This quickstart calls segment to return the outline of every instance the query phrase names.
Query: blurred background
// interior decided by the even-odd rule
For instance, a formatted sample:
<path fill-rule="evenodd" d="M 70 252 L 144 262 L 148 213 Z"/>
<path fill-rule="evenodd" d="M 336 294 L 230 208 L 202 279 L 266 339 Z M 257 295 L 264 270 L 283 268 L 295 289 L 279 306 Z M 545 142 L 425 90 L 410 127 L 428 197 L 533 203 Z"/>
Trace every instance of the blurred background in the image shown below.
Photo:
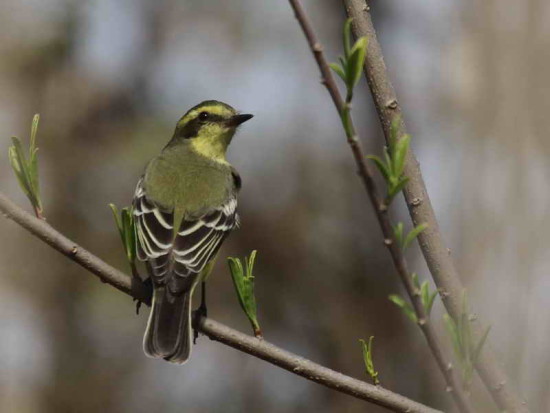
<path fill-rule="evenodd" d="M 38 135 L 43 202 L 48 222 L 74 240 L 125 272 L 128 268 L 108 204 L 128 205 L 144 165 L 169 141 L 177 120 L 188 108 L 205 99 L 218 99 L 257 116 L 241 128 L 228 156 L 244 178 L 239 207 L 243 226 L 226 241 L 221 255 L 242 256 L 259 249 L 256 271 L 260 321 L 267 339 L 287 349 L 355 377 L 365 379 L 359 339 L 375 335 L 375 361 L 383 386 L 445 411 L 454 409 L 421 332 L 386 298 L 392 293 L 404 293 L 389 259 L 328 94 L 319 83 L 318 70 L 287 2 L 139 0 L 3 0 L 0 4 L 0 153 L 0 190 L 29 209 L 7 162 L 8 137 L 17 135 L 27 142 L 33 113 L 42 114 Z M 374 21 L 436 212 L 473 306 L 485 324 L 492 326 L 490 338 L 514 386 L 524 394 L 534 412 L 550 411 L 550 318 L 548 293 L 550 261 L 545 234 L 550 230 L 549 115 L 548 75 L 550 66 L 550 3 L 542 1 L 386 1 L 371 4 Z M 203 337 L 199 341 L 188 364 L 182 368 L 144 357 L 141 345 L 148 309 L 136 316 L 132 299 L 107 286 L 8 220 L 0 219 L 0 412 L 172 412 L 383 411 L 372 406 L 307 381 Z M 209 282 L 209 316 L 248 333 L 249 325 L 239 307 L 223 258 Z M 304 1 L 331 61 L 341 53 L 340 34 L 345 17 L 340 1 Z M 364 80 L 357 88 L 354 114 L 366 151 L 380 154 L 383 139 Z M 412 267 L 424 278 L 428 275 L 416 245 L 408 252 Z M 483 411 L 494 411 L 483 387 L 471 395 Z M 438 301 L 433 314 L 442 340 L 449 344 L 441 319 L 441 305 Z M 393 216 L 409 223 L 400 197 Z"/>

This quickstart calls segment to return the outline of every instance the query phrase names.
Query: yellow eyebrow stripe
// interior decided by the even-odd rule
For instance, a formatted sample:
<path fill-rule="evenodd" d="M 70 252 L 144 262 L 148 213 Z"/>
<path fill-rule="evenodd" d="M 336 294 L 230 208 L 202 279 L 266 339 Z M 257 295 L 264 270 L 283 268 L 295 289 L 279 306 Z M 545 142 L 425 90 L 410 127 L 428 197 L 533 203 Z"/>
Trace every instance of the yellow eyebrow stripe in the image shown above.
<path fill-rule="evenodd" d="M 231 115 L 231 111 L 227 108 L 221 105 L 208 105 L 197 109 L 196 112 L 201 113 L 199 112 L 205 111 L 213 114 L 220 115 L 224 116 Z"/>
<path fill-rule="evenodd" d="M 184 124 L 192 120 L 198 116 L 198 114 L 204 111 L 212 114 L 219 115 L 224 117 L 228 117 L 233 114 L 229 109 L 221 105 L 205 105 L 190 112 L 181 120 Z"/>

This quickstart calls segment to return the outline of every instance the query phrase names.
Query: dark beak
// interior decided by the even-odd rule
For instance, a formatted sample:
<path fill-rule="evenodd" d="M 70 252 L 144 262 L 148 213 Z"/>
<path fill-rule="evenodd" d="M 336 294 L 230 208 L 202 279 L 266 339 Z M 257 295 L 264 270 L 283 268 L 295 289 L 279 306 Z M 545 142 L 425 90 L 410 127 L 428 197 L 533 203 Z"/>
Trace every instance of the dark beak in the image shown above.
<path fill-rule="evenodd" d="M 251 114 L 237 114 L 232 117 L 229 121 L 229 125 L 235 127 L 251 119 L 254 116 Z"/>

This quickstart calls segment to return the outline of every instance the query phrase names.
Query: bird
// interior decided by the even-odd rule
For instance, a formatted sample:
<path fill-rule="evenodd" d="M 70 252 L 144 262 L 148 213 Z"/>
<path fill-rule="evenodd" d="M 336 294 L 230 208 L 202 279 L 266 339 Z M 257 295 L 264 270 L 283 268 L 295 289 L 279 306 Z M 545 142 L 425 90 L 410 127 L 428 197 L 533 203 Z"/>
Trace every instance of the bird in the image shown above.
<path fill-rule="evenodd" d="M 212 269 L 218 250 L 230 232 L 239 226 L 239 217 L 237 213 L 237 195 L 241 187 L 241 176 L 226 159 L 226 152 L 239 126 L 254 116 L 250 114 L 241 114 L 228 104 L 214 100 L 206 100 L 189 109 L 178 122 L 172 138 L 159 154 L 148 163 L 138 182 L 134 195 L 132 207 L 135 226 L 137 258 L 145 263 L 153 289 L 151 310 L 143 340 L 143 347 L 146 355 L 153 358 L 161 358 L 174 364 L 184 364 L 190 357 L 192 345 L 191 309 L 193 291 L 201 282 L 203 289 L 202 302 L 199 308 L 205 315 L 206 311 L 204 283 Z"/>

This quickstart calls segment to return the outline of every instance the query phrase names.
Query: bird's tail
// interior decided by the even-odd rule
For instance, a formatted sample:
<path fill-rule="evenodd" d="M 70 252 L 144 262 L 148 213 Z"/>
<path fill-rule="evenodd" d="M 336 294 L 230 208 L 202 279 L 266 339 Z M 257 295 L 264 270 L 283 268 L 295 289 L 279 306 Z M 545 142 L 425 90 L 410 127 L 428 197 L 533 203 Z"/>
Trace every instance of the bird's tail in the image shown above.
<path fill-rule="evenodd" d="M 155 358 L 163 358 L 171 363 L 181 364 L 185 363 L 189 358 L 191 351 L 192 342 L 191 313 L 191 296 L 192 292 L 183 293 L 182 295 L 176 296 L 170 293 L 167 287 L 157 287 L 154 292 L 152 305 L 146 330 L 143 343 L 144 350 L 147 356 Z"/>

